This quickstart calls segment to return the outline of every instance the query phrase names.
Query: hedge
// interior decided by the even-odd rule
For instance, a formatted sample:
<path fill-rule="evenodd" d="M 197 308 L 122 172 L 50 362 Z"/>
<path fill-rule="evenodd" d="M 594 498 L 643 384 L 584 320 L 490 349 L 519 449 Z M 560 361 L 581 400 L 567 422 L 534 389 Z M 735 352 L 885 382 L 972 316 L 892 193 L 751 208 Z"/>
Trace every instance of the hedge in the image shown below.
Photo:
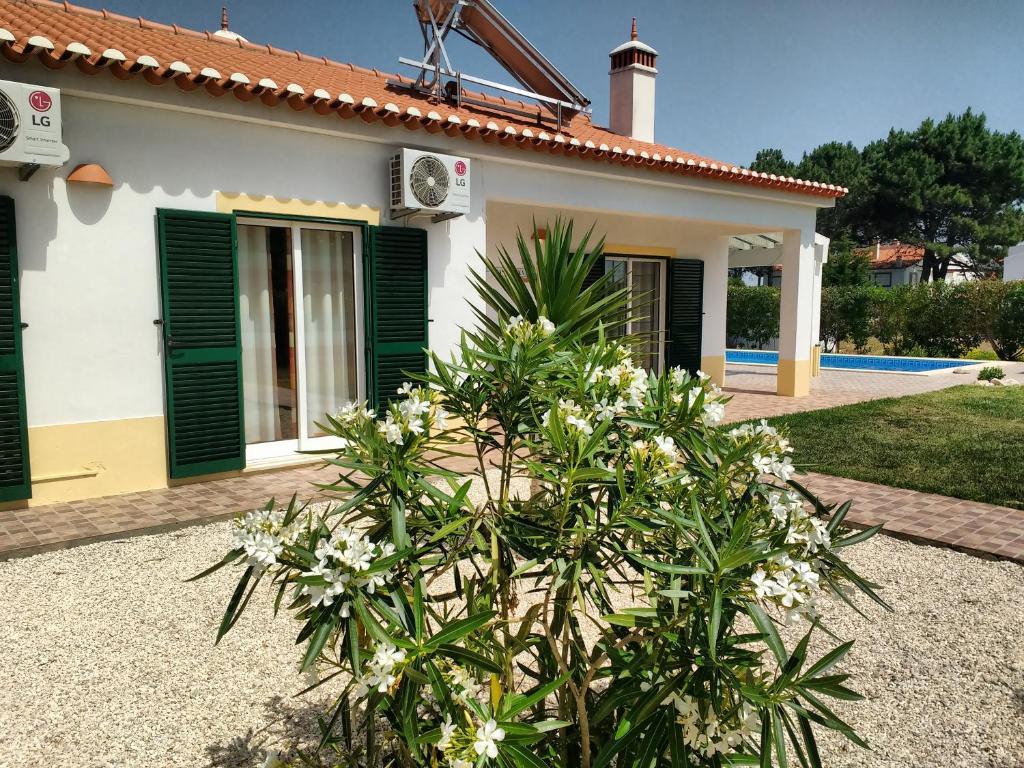
<path fill-rule="evenodd" d="M 882 344 L 887 354 L 961 358 L 986 340 L 1002 360 L 1024 359 L 1024 281 L 1006 282 L 987 280 L 952 284 L 943 282 L 885 288 L 873 285 L 823 288 L 821 304 L 821 337 L 827 351 L 834 351 L 840 342 L 850 342 L 858 349 L 864 349 L 872 337 Z M 727 312 L 727 336 L 729 345 L 762 347 L 778 336 L 780 292 L 777 288 L 730 285 Z"/>

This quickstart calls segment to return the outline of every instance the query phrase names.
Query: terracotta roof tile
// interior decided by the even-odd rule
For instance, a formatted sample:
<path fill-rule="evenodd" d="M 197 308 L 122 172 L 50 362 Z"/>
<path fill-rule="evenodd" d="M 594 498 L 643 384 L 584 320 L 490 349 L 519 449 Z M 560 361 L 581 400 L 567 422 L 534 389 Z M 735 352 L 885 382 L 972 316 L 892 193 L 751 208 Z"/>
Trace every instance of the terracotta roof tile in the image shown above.
<path fill-rule="evenodd" d="M 409 83 L 409 79 L 301 53 L 165 24 L 47 0 L 0 0 L 0 52 L 15 64 L 37 55 L 49 68 L 73 68 L 93 76 L 107 69 L 120 80 L 142 77 L 153 85 L 171 81 L 187 92 L 202 88 L 216 96 L 231 94 L 243 101 L 258 100 L 270 107 L 284 102 L 296 110 L 311 108 L 320 113 L 418 129 L 549 152 L 593 160 L 831 198 L 842 197 L 847 191 L 843 187 L 759 173 L 663 145 L 636 141 L 593 124 L 587 115 L 577 115 L 559 132 L 544 124 L 479 105 L 458 108 L 387 84 L 389 79 Z M 539 106 L 474 94 L 474 98 L 544 114 Z"/>
<path fill-rule="evenodd" d="M 856 249 L 855 253 L 869 257 L 869 264 L 871 269 L 886 269 L 910 266 L 920 263 L 924 257 L 924 247 L 896 242 Z"/>

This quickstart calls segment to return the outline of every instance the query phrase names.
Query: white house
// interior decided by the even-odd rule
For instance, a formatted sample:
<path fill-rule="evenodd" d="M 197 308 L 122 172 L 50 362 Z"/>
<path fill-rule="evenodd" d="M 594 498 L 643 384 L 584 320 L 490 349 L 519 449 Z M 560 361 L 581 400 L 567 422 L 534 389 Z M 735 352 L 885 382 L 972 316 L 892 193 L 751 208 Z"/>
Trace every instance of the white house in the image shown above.
<path fill-rule="evenodd" d="M 1003 264 L 1003 281 L 1024 280 L 1024 242 L 1023 242 L 1009 248 Z"/>
<path fill-rule="evenodd" d="M 522 80 L 540 85 L 516 100 L 466 91 L 467 77 L 413 80 L 248 41 L 229 31 L 205 33 L 46 0 L 0 0 L 1 93 L 27 84 L 25 103 L 0 98 L 0 129 L 19 131 L 58 115 L 68 162 L 57 168 L 18 159 L 5 144 L 0 158 L 0 502 L 39 504 L 164 486 L 192 478 L 252 470 L 319 443 L 315 420 L 348 399 L 387 397 L 406 371 L 424 366 L 424 346 L 444 355 L 458 341 L 460 327 L 471 325 L 469 270 L 477 255 L 511 242 L 516 230 L 565 214 L 607 236 L 607 265 L 638 289 L 656 288 L 661 339 L 650 365 L 700 367 L 721 382 L 724 376 L 725 310 L 730 238 L 775 232 L 784 278 L 778 392 L 792 397 L 807 394 L 814 341 L 812 290 L 816 280 L 815 213 L 845 193 L 841 187 L 761 174 L 652 142 L 656 51 L 633 38 L 611 54 L 611 123 L 621 134 L 592 123 L 584 100 L 535 50 Z M 466 213 L 441 221 L 392 212 L 390 163 L 404 147 L 459 159 L 449 166 L 470 185 Z M 463 7 L 484 14 L 490 5 L 474 0 Z M 562 89 L 556 97 L 539 92 L 547 82 Z"/>

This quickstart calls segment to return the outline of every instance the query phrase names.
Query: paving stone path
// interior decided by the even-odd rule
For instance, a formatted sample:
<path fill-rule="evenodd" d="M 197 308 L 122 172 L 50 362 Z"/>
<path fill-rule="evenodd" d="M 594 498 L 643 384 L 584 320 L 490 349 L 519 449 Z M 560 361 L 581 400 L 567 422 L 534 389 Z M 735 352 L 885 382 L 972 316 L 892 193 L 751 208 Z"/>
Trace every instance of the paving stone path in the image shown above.
<path fill-rule="evenodd" d="M 201 482 L 170 488 L 41 506 L 0 510 L 0 560 L 96 541 L 154 532 L 222 519 L 263 504 L 272 496 L 286 500 L 296 491 L 305 496 L 316 495 L 312 482 L 324 482 L 324 473 L 311 465 Z M 884 531 L 905 539 L 1024 562 L 1024 511 L 810 473 L 802 478 L 815 493 L 829 500 L 855 499 L 848 521 L 854 525 L 869 526 L 884 522 Z M 824 408 L 853 402 L 932 391 L 971 381 L 971 377 L 949 373 L 927 376 L 827 371 L 814 382 L 811 395 L 805 398 L 783 398 L 775 395 L 774 369 L 751 366 L 729 366 L 725 390 L 733 398 L 726 411 L 730 421 Z"/>

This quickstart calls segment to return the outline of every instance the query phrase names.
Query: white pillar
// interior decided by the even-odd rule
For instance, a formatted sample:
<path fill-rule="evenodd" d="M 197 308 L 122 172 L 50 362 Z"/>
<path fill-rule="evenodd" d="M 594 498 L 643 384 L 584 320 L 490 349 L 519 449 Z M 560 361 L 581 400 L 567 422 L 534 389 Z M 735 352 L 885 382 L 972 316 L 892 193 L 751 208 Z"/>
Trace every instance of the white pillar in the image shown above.
<path fill-rule="evenodd" d="M 813 377 L 820 376 L 820 355 L 822 348 L 822 342 L 820 330 L 821 312 L 821 298 L 823 275 L 823 266 L 828 260 L 828 252 L 830 240 L 822 235 L 815 233 L 814 255 L 811 330 L 811 341 L 813 348 L 811 372 Z"/>
<path fill-rule="evenodd" d="M 726 320 L 729 256 L 729 237 L 719 237 L 709 241 L 698 254 L 704 263 L 703 290 L 703 312 L 701 350 L 701 369 L 710 376 L 714 382 L 720 386 L 724 385 L 725 370 Z"/>
<path fill-rule="evenodd" d="M 806 396 L 810 390 L 811 355 L 814 306 L 813 302 L 815 256 L 814 229 L 788 230 L 784 233 L 783 249 L 779 352 L 777 383 L 777 394 L 787 396 Z"/>

